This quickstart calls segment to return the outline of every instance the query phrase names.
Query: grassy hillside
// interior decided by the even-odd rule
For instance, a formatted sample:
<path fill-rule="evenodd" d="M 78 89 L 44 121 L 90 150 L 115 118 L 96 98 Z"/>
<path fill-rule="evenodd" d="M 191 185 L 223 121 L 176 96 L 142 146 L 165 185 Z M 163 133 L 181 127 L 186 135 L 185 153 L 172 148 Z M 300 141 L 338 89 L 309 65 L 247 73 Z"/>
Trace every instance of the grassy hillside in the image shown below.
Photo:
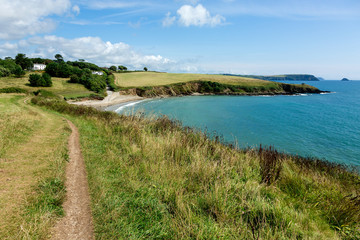
<path fill-rule="evenodd" d="M 118 86 L 123 87 L 132 87 L 155 86 L 159 86 L 195 81 L 209 81 L 218 82 L 224 84 L 230 84 L 239 85 L 237 84 L 256 86 L 262 86 L 274 83 L 262 80 L 243 77 L 230 76 L 218 75 L 196 74 L 187 74 L 169 73 L 147 72 L 132 72 L 130 73 L 119 73 L 115 74 L 115 82 Z"/>
<path fill-rule="evenodd" d="M 68 83 L 69 79 L 63 78 L 52 78 L 53 83 L 53 87 L 33 87 L 29 86 L 28 74 L 22 78 L 8 77 L 4 77 L 0 78 L 0 89 L 4 88 L 15 87 L 24 89 L 30 92 L 36 91 L 40 89 L 44 89 L 67 98 L 86 97 L 95 93 L 90 91 L 80 84 Z"/>
<path fill-rule="evenodd" d="M 215 75 L 193 74 L 176 74 L 168 73 L 146 72 L 134 72 L 130 73 L 115 74 L 116 83 L 124 93 L 136 94 L 143 97 L 169 96 L 188 95 L 195 93 L 207 94 L 246 95 L 271 94 L 285 94 L 308 93 L 320 93 L 321 91 L 314 87 L 304 84 L 287 84 L 256 79 L 234 76 Z"/>
<path fill-rule="evenodd" d="M 37 98 L 32 101 L 39 105 L 59 112 L 76 123 L 80 130 L 82 150 L 87 167 L 96 235 L 97 239 L 360 239 L 360 215 L 359 176 L 349 172 L 342 166 L 305 158 L 286 156 L 269 149 L 241 151 L 209 139 L 201 133 L 188 129 L 184 129 L 177 123 L 172 122 L 165 118 L 149 119 L 121 116 L 107 112 L 99 112 L 94 109 L 69 105 L 64 102 Z"/>
<path fill-rule="evenodd" d="M 44 239 L 48 238 L 50 228 L 58 217 L 62 215 L 62 209 L 61 205 L 64 194 L 63 179 L 64 168 L 66 161 L 67 138 L 69 134 L 69 130 L 66 124 L 60 116 L 24 103 L 26 96 L 15 94 L 0 94 L 0 210 L 0 239 Z"/>

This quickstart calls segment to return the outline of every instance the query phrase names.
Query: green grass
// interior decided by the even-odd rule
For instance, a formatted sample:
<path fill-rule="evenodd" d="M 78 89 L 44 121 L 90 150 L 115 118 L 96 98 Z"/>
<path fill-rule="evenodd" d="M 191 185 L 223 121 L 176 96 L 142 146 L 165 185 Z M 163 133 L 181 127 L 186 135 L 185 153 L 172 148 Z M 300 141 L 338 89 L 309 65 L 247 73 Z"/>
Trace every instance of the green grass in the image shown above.
<path fill-rule="evenodd" d="M 218 82 L 224 84 L 240 85 L 259 86 L 275 85 L 275 83 L 267 81 L 256 79 L 242 77 L 230 76 L 219 75 L 197 74 L 187 74 L 169 73 L 147 72 L 133 72 L 129 73 L 114 73 L 116 79 L 115 82 L 117 86 L 124 87 L 132 87 L 155 86 L 160 86 L 186 82 L 197 81 L 207 81 Z"/>
<path fill-rule="evenodd" d="M 65 190 L 63 186 L 64 180 L 64 169 L 67 158 L 67 139 L 70 132 L 67 125 L 59 115 L 44 111 L 24 103 L 25 96 L 16 94 L 0 94 L 0 185 L 0 239 L 48 239 L 50 230 L 57 218 L 63 214 L 61 205 L 64 198 Z"/>
<path fill-rule="evenodd" d="M 201 133 L 188 129 L 184 129 L 177 123 L 172 122 L 165 118 L 155 119 L 147 119 L 135 117 L 118 116 L 114 113 L 100 112 L 90 108 L 69 105 L 59 101 L 35 99 L 33 102 L 67 115 L 79 127 L 82 149 L 87 169 L 91 195 L 96 237 L 98 239 L 360 239 L 360 230 L 359 175 L 350 172 L 342 166 L 317 160 L 252 150 L 240 151 L 209 139 Z M 279 176 L 264 182 L 264 176 L 275 173 L 279 170 Z M 267 171 L 275 165 L 275 171 Z M 280 161 L 281 165 L 272 163 Z M 269 162 L 263 159 L 270 158 Z"/>
<path fill-rule="evenodd" d="M 36 91 L 42 89 L 49 91 L 67 98 L 88 97 L 95 92 L 90 91 L 80 84 L 68 83 L 68 79 L 61 78 L 57 78 L 53 77 L 52 79 L 53 83 L 53 87 L 33 87 L 29 86 L 28 75 L 30 74 L 25 74 L 27 75 L 21 78 L 9 77 L 4 77 L 0 78 L 0 89 L 4 88 L 8 88 L 12 87 L 24 89 L 30 92 Z"/>

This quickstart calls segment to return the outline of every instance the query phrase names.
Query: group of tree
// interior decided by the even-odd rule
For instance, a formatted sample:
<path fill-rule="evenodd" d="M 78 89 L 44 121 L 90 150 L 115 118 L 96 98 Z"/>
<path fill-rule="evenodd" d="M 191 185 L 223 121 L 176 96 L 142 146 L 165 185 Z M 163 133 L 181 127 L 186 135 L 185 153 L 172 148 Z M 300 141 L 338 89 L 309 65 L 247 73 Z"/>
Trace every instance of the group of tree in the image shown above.
<path fill-rule="evenodd" d="M 32 66 L 32 63 L 30 59 L 26 58 L 25 54 L 18 54 L 14 60 L 10 57 L 6 57 L 4 60 L 0 59 L 0 77 L 5 77 L 9 76 L 13 74 L 17 77 L 21 77 L 26 74 L 24 70 L 27 69 Z"/>
<path fill-rule="evenodd" d="M 91 70 L 87 68 L 86 68 L 79 71 L 78 70 L 74 72 L 73 73 L 70 77 L 70 81 L 68 82 L 74 83 L 78 83 L 83 85 L 90 90 L 99 93 L 103 92 L 106 88 L 107 84 L 107 74 L 105 73 L 102 75 L 93 74 Z"/>
<path fill-rule="evenodd" d="M 30 74 L 29 77 L 30 86 L 37 87 L 50 87 L 52 86 L 52 82 L 51 77 L 49 74 L 45 73 L 41 74 L 43 75 L 37 74 Z"/>
<path fill-rule="evenodd" d="M 84 61 L 80 61 L 70 62 L 72 61 L 65 62 L 60 54 L 55 55 L 56 60 L 48 64 L 45 69 L 46 73 L 53 77 L 70 78 L 70 83 L 79 83 L 83 85 L 87 88 L 92 91 L 99 92 L 97 93 L 103 92 L 106 88 L 107 71 L 92 63 L 88 63 Z M 94 74 L 93 75 L 93 71 L 97 71 L 102 73 L 102 75 Z"/>

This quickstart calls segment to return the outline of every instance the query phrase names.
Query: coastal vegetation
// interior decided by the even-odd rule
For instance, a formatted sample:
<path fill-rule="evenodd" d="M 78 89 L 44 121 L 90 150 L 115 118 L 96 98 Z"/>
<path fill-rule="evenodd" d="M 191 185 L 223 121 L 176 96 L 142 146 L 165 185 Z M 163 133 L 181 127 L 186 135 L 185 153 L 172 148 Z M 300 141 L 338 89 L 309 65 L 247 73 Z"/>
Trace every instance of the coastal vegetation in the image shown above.
<path fill-rule="evenodd" d="M 82 148 L 87 169 L 91 195 L 96 237 L 102 239 L 148 238 L 153 239 L 214 239 L 218 238 L 233 239 L 359 239 L 360 218 L 359 175 L 344 166 L 315 159 L 282 154 L 271 148 L 249 149 L 243 150 L 233 146 L 224 145 L 217 139 L 212 140 L 203 133 L 187 128 L 183 128 L 180 123 L 171 121 L 165 117 L 149 119 L 142 116 L 124 116 L 109 112 L 100 112 L 92 108 L 70 105 L 63 101 L 40 98 L 31 100 L 35 104 L 57 112 L 70 119 L 79 127 Z"/>

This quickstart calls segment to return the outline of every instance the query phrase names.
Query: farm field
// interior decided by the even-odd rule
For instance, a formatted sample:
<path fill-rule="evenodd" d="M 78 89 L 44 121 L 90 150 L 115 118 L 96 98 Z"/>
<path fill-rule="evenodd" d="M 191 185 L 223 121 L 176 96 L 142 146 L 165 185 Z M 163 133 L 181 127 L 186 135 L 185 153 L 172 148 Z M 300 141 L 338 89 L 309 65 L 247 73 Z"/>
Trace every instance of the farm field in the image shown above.
<path fill-rule="evenodd" d="M 132 87 L 153 86 L 157 86 L 168 85 L 177 83 L 181 83 L 193 81 L 209 81 L 216 82 L 224 84 L 241 85 L 250 86 L 263 86 L 276 85 L 276 83 L 257 79 L 241 77 L 233 76 L 218 75 L 200 74 L 176 73 L 145 72 L 131 72 L 129 73 L 115 73 L 115 82 L 117 86 L 124 87 Z"/>

